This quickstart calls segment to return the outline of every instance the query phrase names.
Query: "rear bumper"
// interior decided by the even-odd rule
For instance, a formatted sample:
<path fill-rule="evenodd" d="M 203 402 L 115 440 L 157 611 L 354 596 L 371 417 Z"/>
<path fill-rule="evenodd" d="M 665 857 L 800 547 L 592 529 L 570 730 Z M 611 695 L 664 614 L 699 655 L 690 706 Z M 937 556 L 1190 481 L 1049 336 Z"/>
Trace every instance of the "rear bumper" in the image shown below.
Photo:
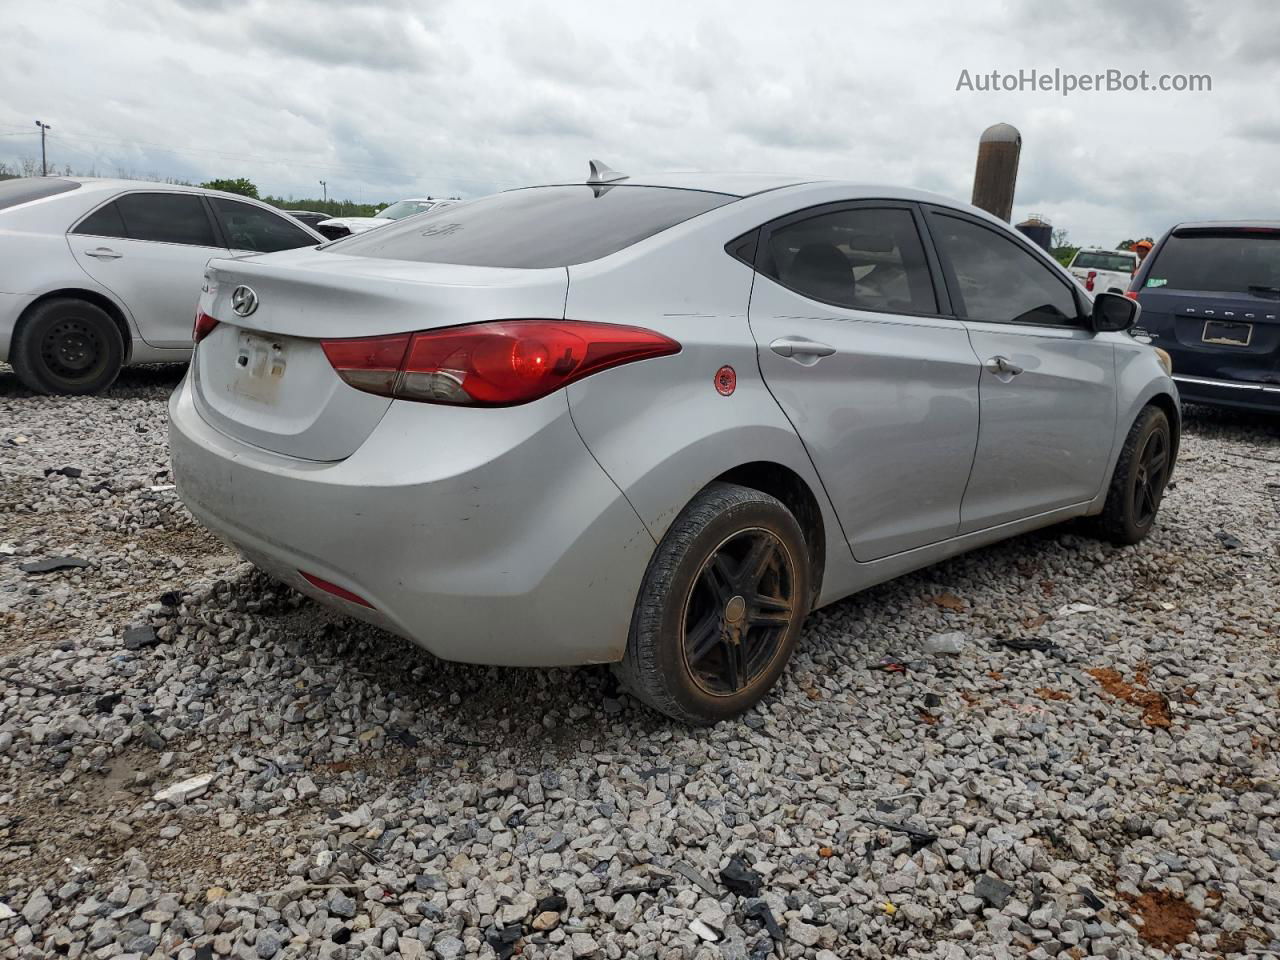
<path fill-rule="evenodd" d="M 623 655 L 635 598 L 655 543 L 625 498 L 593 459 L 571 423 L 564 393 L 508 410 L 458 410 L 452 428 L 441 430 L 438 408 L 429 432 L 423 429 L 423 405 L 397 401 L 357 451 L 346 460 L 323 463 L 280 456 L 225 436 L 203 420 L 194 405 L 188 376 L 170 400 L 170 444 L 175 482 L 191 513 L 264 570 L 306 594 L 405 637 L 445 660 L 517 666 L 551 666 L 614 661 Z M 302 570 L 368 600 L 372 610 L 317 589 L 301 577 Z"/>
<path fill-rule="evenodd" d="M 1276 412 L 1280 413 L 1280 384 L 1274 384 L 1181 375 L 1175 373 L 1173 377 L 1183 402 L 1207 405 Z"/>

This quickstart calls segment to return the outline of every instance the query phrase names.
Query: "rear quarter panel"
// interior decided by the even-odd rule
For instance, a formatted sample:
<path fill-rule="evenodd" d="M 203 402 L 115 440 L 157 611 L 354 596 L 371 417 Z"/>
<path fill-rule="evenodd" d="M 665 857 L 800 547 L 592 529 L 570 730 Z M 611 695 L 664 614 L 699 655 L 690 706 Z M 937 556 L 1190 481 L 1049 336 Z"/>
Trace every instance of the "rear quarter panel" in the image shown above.
<path fill-rule="evenodd" d="M 638 325 L 674 338 L 683 346 L 679 354 L 625 365 L 579 381 L 568 388 L 570 407 L 577 428 L 597 460 L 625 494 L 655 539 L 660 540 L 681 510 L 702 487 L 730 469 L 750 462 L 767 461 L 789 467 L 807 483 L 821 507 L 826 538 L 826 569 L 820 603 L 834 598 L 849 580 L 852 558 L 826 495 L 802 444 L 763 382 L 747 317 L 754 271 L 725 253 L 723 245 L 734 233 L 699 237 L 693 242 L 650 244 L 629 254 L 570 268 L 566 318 Z M 723 365 L 734 367 L 737 387 L 727 398 L 716 391 L 715 376 Z"/>

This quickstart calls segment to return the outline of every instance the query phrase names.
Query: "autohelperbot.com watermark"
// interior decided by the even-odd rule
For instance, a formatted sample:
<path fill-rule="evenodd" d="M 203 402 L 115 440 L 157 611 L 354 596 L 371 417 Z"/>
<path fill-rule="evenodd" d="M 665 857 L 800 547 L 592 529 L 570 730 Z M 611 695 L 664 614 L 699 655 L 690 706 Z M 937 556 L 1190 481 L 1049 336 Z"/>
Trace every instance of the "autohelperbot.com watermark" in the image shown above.
<path fill-rule="evenodd" d="M 1144 69 L 1136 72 L 1113 68 L 1098 72 L 1078 73 L 1055 68 L 1051 70 L 1028 68 L 1015 71 L 971 71 L 966 68 L 961 71 L 955 87 L 956 91 L 979 92 L 1032 92 L 1057 93 L 1064 97 L 1076 92 L 1132 93 L 1137 92 L 1212 92 L 1212 78 L 1211 74 L 1173 73 L 1154 74 Z"/>

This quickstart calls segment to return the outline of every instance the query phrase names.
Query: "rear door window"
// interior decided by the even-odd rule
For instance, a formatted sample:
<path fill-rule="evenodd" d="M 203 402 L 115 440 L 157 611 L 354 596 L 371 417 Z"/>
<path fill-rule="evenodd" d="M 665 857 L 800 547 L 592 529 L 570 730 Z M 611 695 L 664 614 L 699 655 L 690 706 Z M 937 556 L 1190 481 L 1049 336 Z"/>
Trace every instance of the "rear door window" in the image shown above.
<path fill-rule="evenodd" d="M 19 178 L 0 181 L 0 210 L 20 204 L 53 196 L 78 189 L 81 185 L 75 181 L 53 177 Z"/>
<path fill-rule="evenodd" d="M 344 255 L 489 267 L 540 268 L 571 266 L 605 257 L 691 218 L 730 202 L 736 197 L 712 192 L 654 187 L 615 185 L 570 185 L 515 190 L 452 205 L 345 239 L 335 249 Z"/>
<path fill-rule="evenodd" d="M 1072 262 L 1073 267 L 1078 268 L 1132 273 L 1137 264 L 1136 256 L 1119 253 L 1115 253 L 1096 251 L 1080 251 Z"/>
<path fill-rule="evenodd" d="M 101 207 L 89 215 L 72 232 L 76 234 L 127 239 L 128 234 L 116 203 L 114 201 Z"/>
<path fill-rule="evenodd" d="M 961 218 L 935 213 L 930 219 L 930 227 L 942 256 L 949 261 L 958 289 L 951 292 L 962 317 L 977 321 L 1063 326 L 1080 325 L 1079 310 L 1068 283 L 1017 243 L 993 230 Z"/>
<path fill-rule="evenodd" d="M 1280 292 L 1280 232 L 1208 231 L 1189 231 L 1171 235 L 1162 246 L 1146 275 L 1145 287 L 1190 291 L 1228 292 L 1273 295 Z"/>
<path fill-rule="evenodd" d="M 861 208 L 836 211 L 787 224 L 770 231 L 761 272 L 805 297 L 851 309 L 920 314 L 937 314 L 937 304 L 924 251 L 911 211 L 899 208 Z"/>
<path fill-rule="evenodd" d="M 201 198 L 195 195 L 176 193 L 130 193 L 117 199 L 116 204 L 129 238 L 134 240 L 214 247 L 219 246 Z"/>
<path fill-rule="evenodd" d="M 253 205 L 217 197 L 210 197 L 216 217 L 231 248 L 238 250 L 248 250 L 264 253 L 315 245 L 321 242 L 282 217 Z"/>

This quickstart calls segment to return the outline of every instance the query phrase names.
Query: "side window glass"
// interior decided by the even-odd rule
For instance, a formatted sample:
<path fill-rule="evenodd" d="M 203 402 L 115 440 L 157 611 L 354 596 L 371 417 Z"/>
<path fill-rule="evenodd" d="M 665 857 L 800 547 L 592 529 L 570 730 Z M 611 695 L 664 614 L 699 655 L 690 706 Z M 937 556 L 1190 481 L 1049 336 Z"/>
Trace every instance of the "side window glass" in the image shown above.
<path fill-rule="evenodd" d="M 112 202 L 100 208 L 85 218 L 73 232 L 80 235 L 88 235 L 126 239 L 128 235 L 116 203 Z"/>
<path fill-rule="evenodd" d="M 212 196 L 211 201 L 216 215 L 231 248 L 265 253 L 305 246 L 314 246 L 321 242 L 281 217 L 252 205 Z"/>
<path fill-rule="evenodd" d="M 933 215 L 931 226 L 942 253 L 949 260 L 958 282 L 964 318 L 980 321 L 1052 325 L 1077 325 L 1079 321 L 1077 304 L 1067 284 L 1014 242 L 995 231 L 958 218 L 945 215 Z"/>
<path fill-rule="evenodd" d="M 765 272 L 784 286 L 813 299 L 848 308 L 905 313 L 936 314 L 937 304 L 923 247 L 911 213 L 907 210 L 862 208 L 823 214 L 773 230 L 769 236 Z"/>
<path fill-rule="evenodd" d="M 218 246 L 211 224 L 199 196 L 176 193 L 133 193 L 117 198 L 116 205 L 130 239 L 147 241 L 212 247 Z"/>

